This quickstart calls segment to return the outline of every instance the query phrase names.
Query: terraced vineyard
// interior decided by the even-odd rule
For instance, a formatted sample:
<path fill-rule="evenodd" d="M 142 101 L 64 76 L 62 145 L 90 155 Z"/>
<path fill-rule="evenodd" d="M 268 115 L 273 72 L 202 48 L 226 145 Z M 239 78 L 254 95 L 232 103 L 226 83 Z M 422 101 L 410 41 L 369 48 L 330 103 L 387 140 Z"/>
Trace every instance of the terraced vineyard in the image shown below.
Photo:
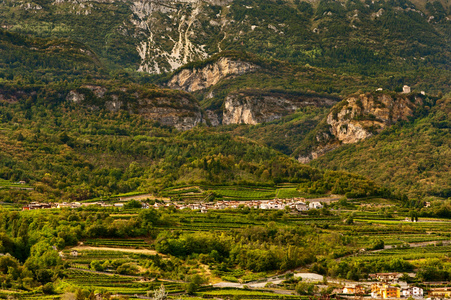
<path fill-rule="evenodd" d="M 14 182 L 9 180 L 7 180 L 0 178 L 0 189 L 3 188 L 31 188 L 31 186 L 25 183 L 22 184 L 18 182 Z"/>
<path fill-rule="evenodd" d="M 120 239 L 89 239 L 85 241 L 84 242 L 85 245 L 94 246 L 120 247 L 146 248 L 149 248 L 149 243 L 142 239 L 126 239 L 128 240 Z"/>
<path fill-rule="evenodd" d="M 266 210 L 241 207 L 236 209 L 210 210 L 206 213 L 190 209 L 176 210 L 169 208 L 152 209 L 132 208 L 83 208 L 72 210 L 23 211 L 20 215 L 34 220 L 43 220 L 49 224 L 61 222 L 62 226 L 82 223 L 85 228 L 77 246 L 67 246 L 57 252 L 50 243 L 51 254 L 57 257 L 60 251 L 62 277 L 53 286 L 69 285 L 90 293 L 96 290 L 129 297 L 148 295 L 163 284 L 173 299 L 180 293 L 189 299 L 206 298 L 266 299 L 300 299 L 296 294 L 314 293 L 313 287 L 324 282 L 300 283 L 293 277 L 295 271 L 300 269 L 324 275 L 332 281 L 350 279 L 365 280 L 371 272 L 404 272 L 421 274 L 411 280 L 423 280 L 427 274 L 442 274 L 440 270 L 435 273 L 425 272 L 442 264 L 444 269 L 448 268 L 451 249 L 451 224 L 448 219 L 420 218 L 418 222 L 409 222 L 405 220 L 410 211 L 400 206 L 396 201 L 379 199 L 376 206 L 367 206 L 371 199 L 357 200 L 341 199 L 321 209 L 302 212 L 283 210 Z M 230 196 L 242 191 L 241 199 L 282 191 L 286 195 L 297 190 L 291 186 L 285 185 L 277 187 L 261 187 L 250 195 L 250 188 L 215 187 L 217 191 L 222 190 Z M 192 186 L 170 190 L 173 194 L 196 193 Z M 234 284 L 241 289 L 217 288 L 223 286 Z M 25 300 L 34 295 L 18 291 Z M 258 282 L 258 287 L 249 289 L 244 286 Z M 66 229 L 58 231 L 70 234 L 69 227 L 60 227 Z M 122 232 L 135 236 L 118 236 Z M 264 286 L 275 279 L 278 283 Z M 11 211 L 11 216 L 16 216 L 17 211 Z"/>
<path fill-rule="evenodd" d="M 268 200 L 273 199 L 276 197 L 281 199 L 297 197 L 314 198 L 319 196 L 302 193 L 297 190 L 297 185 L 291 184 L 281 184 L 276 186 L 242 186 L 213 186 L 209 185 L 197 186 L 178 186 L 165 189 L 159 193 L 161 197 L 168 197 L 174 200 L 203 201 L 210 198 L 208 197 L 213 194 L 217 200 L 239 201 L 260 200 Z"/>
<path fill-rule="evenodd" d="M 227 289 L 225 290 L 216 290 L 205 292 L 201 292 L 202 298 L 232 298 L 236 297 L 240 299 L 281 299 L 279 300 L 286 299 L 302 299 L 304 300 L 309 298 L 307 297 L 302 297 L 291 295 L 284 295 L 273 293 L 263 291 L 237 290 Z"/>

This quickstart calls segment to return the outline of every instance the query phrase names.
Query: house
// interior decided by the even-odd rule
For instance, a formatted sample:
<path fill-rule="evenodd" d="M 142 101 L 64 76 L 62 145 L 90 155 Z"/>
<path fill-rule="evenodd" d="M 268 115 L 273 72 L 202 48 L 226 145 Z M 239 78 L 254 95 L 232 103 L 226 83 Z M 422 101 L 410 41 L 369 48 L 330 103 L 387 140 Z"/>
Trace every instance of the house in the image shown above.
<path fill-rule="evenodd" d="M 77 208 L 81 207 L 81 203 L 79 202 L 72 202 L 71 204 L 70 202 L 71 208 Z"/>
<path fill-rule="evenodd" d="M 342 294 L 343 290 L 338 288 L 336 288 L 332 290 L 331 295 L 333 295 Z"/>
<path fill-rule="evenodd" d="M 114 207 L 123 207 L 124 205 L 124 203 L 114 203 Z"/>
<path fill-rule="evenodd" d="M 383 91 L 383 88 L 377 88 L 376 91 Z"/>
<path fill-rule="evenodd" d="M 429 290 L 428 295 L 430 297 L 449 298 L 451 298 L 451 287 L 445 287 L 441 288 L 433 288 Z"/>
<path fill-rule="evenodd" d="M 73 250 L 70 252 L 71 256 L 76 257 L 78 257 L 78 253 L 79 254 L 77 250 Z"/>
<path fill-rule="evenodd" d="M 294 197 L 292 200 L 295 202 L 304 202 L 305 204 L 306 199 L 301 197 Z"/>
<path fill-rule="evenodd" d="M 417 298 L 422 298 L 423 296 L 423 289 L 418 287 L 408 287 L 401 289 L 401 291 L 402 297 L 406 297 L 407 298 L 411 296 Z"/>
<path fill-rule="evenodd" d="M 221 210 L 222 210 L 226 208 L 226 204 L 223 202 L 218 202 L 215 204 L 215 208 Z"/>
<path fill-rule="evenodd" d="M 70 208 L 71 206 L 71 204 L 66 202 L 62 202 L 64 203 L 58 203 L 56 207 L 59 208 Z"/>
<path fill-rule="evenodd" d="M 319 209 L 323 208 L 323 205 L 319 202 L 313 202 L 309 203 L 309 208 L 312 209 Z"/>
<path fill-rule="evenodd" d="M 409 86 L 405 85 L 403 87 L 403 92 L 402 93 L 406 94 L 411 93 L 411 88 Z"/>
<path fill-rule="evenodd" d="M 306 203 L 302 202 L 298 202 L 294 204 L 294 205 L 296 209 L 296 210 L 301 211 L 307 211 L 309 208 Z"/>
<path fill-rule="evenodd" d="M 24 181 L 19 181 L 19 184 L 23 185 L 27 183 Z"/>
<path fill-rule="evenodd" d="M 376 283 L 371 286 L 371 296 L 374 298 L 381 298 L 385 299 L 392 298 L 400 298 L 401 294 L 401 289 L 398 287 L 392 286 L 388 284 L 384 283 Z"/>
<path fill-rule="evenodd" d="M 351 285 L 349 286 L 345 286 L 343 289 L 342 293 L 345 294 L 364 294 L 365 292 L 364 287 L 360 285 Z"/>
<path fill-rule="evenodd" d="M 402 277 L 403 274 L 399 273 L 378 273 L 374 274 L 369 274 L 369 278 L 374 280 L 375 279 L 379 280 L 380 281 L 398 281 L 400 277 Z"/>

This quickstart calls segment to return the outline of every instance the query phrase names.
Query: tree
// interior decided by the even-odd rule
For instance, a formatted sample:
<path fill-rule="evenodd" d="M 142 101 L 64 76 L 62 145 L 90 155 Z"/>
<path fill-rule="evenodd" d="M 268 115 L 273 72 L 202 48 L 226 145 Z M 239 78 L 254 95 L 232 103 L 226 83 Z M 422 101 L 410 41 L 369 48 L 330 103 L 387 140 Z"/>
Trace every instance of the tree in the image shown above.
<path fill-rule="evenodd" d="M 301 281 L 296 285 L 295 289 L 298 294 L 303 295 L 313 294 L 315 290 L 315 286 L 313 283 L 309 283 Z"/>
<path fill-rule="evenodd" d="M 131 200 L 124 204 L 124 208 L 126 209 L 141 208 L 142 208 L 142 205 L 140 201 L 132 199 L 133 200 Z"/>
<path fill-rule="evenodd" d="M 97 271 L 102 271 L 104 270 L 104 266 L 103 265 L 100 261 L 96 260 L 92 260 L 90 265 L 91 269 Z"/>
<path fill-rule="evenodd" d="M 147 293 L 148 297 L 149 295 L 150 297 L 153 292 L 153 300 L 164 300 L 168 299 L 167 295 L 169 294 L 165 291 L 165 287 L 164 284 L 161 284 L 160 288 L 153 291 L 154 292 L 148 291 Z"/>
<path fill-rule="evenodd" d="M 195 276 L 189 276 L 186 281 L 188 281 L 188 283 L 186 286 L 186 290 L 187 294 L 191 295 L 195 293 L 197 291 L 201 284 L 202 284 L 206 281 L 202 277 L 198 275 L 193 275 Z"/>

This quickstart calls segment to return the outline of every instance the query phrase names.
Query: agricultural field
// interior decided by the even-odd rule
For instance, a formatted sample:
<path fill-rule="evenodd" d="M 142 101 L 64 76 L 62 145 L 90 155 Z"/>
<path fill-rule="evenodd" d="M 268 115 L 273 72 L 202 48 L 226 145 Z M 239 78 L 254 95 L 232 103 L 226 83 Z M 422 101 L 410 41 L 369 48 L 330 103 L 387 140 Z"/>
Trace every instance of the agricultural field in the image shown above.
<path fill-rule="evenodd" d="M 449 219 L 433 217 L 419 217 L 417 222 L 412 222 L 415 211 L 394 200 L 376 199 L 374 206 L 368 205 L 373 199 L 351 200 L 341 196 L 340 200 L 327 204 L 321 209 L 313 209 L 302 213 L 288 210 L 265 210 L 242 207 L 236 209 L 210 210 L 206 213 L 188 209 L 178 210 L 167 208 L 153 209 L 88 206 L 76 209 L 54 209 L 19 212 L 12 207 L 0 209 L 0 218 L 14 222 L 3 222 L 3 232 L 15 232 L 17 238 L 10 239 L 2 235 L 2 250 L 17 257 L 21 255 L 18 238 L 25 233 L 19 229 L 27 225 L 29 236 L 40 237 L 40 242 L 32 246 L 29 257 L 24 262 L 11 260 L 6 256 L 0 256 L 0 267 L 5 264 L 21 270 L 29 267 L 41 277 L 48 273 L 49 277 L 40 281 L 15 281 L 13 277 L 4 277 L 3 289 L 24 299 L 47 299 L 51 295 L 58 297 L 70 293 L 89 298 L 93 292 L 114 297 L 133 298 L 151 295 L 163 285 L 170 298 L 196 299 L 201 298 L 260 299 L 296 299 L 330 291 L 337 286 L 337 282 L 349 282 L 366 281 L 369 273 L 386 272 L 410 273 L 410 280 L 419 286 L 425 281 L 446 280 L 451 266 L 449 254 L 451 250 L 451 223 Z M 215 187 L 215 193 L 242 199 L 267 195 L 294 195 L 298 190 L 292 186 L 287 185 L 275 187 Z M 166 189 L 167 194 L 205 193 L 204 188 L 191 186 Z M 309 272 L 325 276 L 325 280 L 305 281 L 295 275 L 300 272 Z"/>
<path fill-rule="evenodd" d="M 18 182 L 13 182 L 9 180 L 7 180 L 0 178 L 0 189 L 5 188 L 18 188 L 16 189 L 25 188 L 30 188 L 30 186 L 28 184 L 24 183 L 22 184 Z"/>
<path fill-rule="evenodd" d="M 325 195 L 319 195 L 304 193 L 300 192 L 295 184 L 278 184 L 280 185 L 268 186 L 261 185 L 251 186 L 214 186 L 210 185 L 198 186 L 178 186 L 165 189 L 159 193 L 160 196 L 180 201 L 206 201 L 219 200 L 238 201 L 261 200 L 268 200 L 276 198 L 284 199 L 297 197 L 312 198 L 320 197 Z"/>

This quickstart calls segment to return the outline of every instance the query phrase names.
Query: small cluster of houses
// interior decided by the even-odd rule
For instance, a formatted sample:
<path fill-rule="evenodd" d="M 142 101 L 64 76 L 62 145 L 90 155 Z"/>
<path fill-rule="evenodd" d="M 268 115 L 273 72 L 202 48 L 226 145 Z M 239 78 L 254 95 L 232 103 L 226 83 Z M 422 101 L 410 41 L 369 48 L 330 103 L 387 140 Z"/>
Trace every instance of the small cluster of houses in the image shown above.
<path fill-rule="evenodd" d="M 424 291 L 421 287 L 411 286 L 401 287 L 400 285 L 396 284 L 404 274 L 401 273 L 378 273 L 374 274 L 369 274 L 369 280 L 376 280 L 380 281 L 371 285 L 371 297 L 376 299 L 405 298 L 412 297 L 418 299 L 422 299 L 424 296 Z M 432 288 L 428 290 L 428 299 L 436 299 L 451 298 L 451 287 L 441 287 L 439 288 Z M 366 295 L 369 291 L 362 285 L 347 285 L 340 292 L 347 295 Z"/>
<path fill-rule="evenodd" d="M 180 204 L 175 202 L 171 203 L 156 203 L 152 205 L 142 202 L 143 208 L 153 208 L 157 209 L 165 207 L 169 207 L 173 206 L 177 209 L 186 209 L 199 210 L 204 213 L 211 210 L 236 209 L 240 207 L 246 207 L 258 209 L 279 210 L 285 210 L 288 206 L 291 210 L 302 211 L 306 211 L 310 209 L 319 209 L 323 208 L 323 204 L 319 202 L 313 202 L 307 203 L 305 198 L 277 199 L 278 198 L 271 200 L 232 201 L 218 201 L 214 203 L 200 203 Z M 29 210 L 55 208 L 76 208 L 94 205 L 102 207 L 123 207 L 125 202 L 121 202 L 112 204 L 108 204 L 104 202 L 98 202 L 82 203 L 78 202 L 48 203 L 41 203 L 33 202 L 23 207 L 23 210 Z"/>
<path fill-rule="evenodd" d="M 32 202 L 22 207 L 22 210 L 33 210 L 42 209 L 63 208 L 77 208 L 89 206 L 93 205 L 97 206 L 106 207 L 121 207 L 125 204 L 123 203 L 108 204 L 104 202 L 94 202 L 86 203 L 74 202 L 52 203 L 44 203 Z"/>
<path fill-rule="evenodd" d="M 168 207 L 173 206 L 177 209 L 186 209 L 199 210 L 202 212 L 206 212 L 210 210 L 236 209 L 240 207 L 247 207 L 256 209 L 275 210 L 285 210 L 288 206 L 291 210 L 306 211 L 310 209 L 320 209 L 324 206 L 319 202 L 313 202 L 307 203 L 305 198 L 280 199 L 276 198 L 272 200 L 262 200 L 240 201 L 218 201 L 214 203 L 201 203 L 203 202 L 186 204 L 172 203 L 156 203 L 152 206 L 157 209 L 163 207 Z"/>
<path fill-rule="evenodd" d="M 379 282 L 371 285 L 371 297 L 377 299 L 403 298 L 407 298 L 412 297 L 416 299 L 422 299 L 424 296 L 424 291 L 421 287 L 409 286 L 403 288 L 384 282 Z M 443 287 L 441 288 L 431 288 L 428 292 L 428 297 L 433 298 L 437 298 L 442 299 L 451 297 L 451 287 Z M 340 293 L 348 295 L 364 295 L 368 292 L 363 285 L 351 285 L 349 286 L 345 286 Z"/>
<path fill-rule="evenodd" d="M 392 298 L 399 298 L 403 297 L 407 298 L 411 296 L 415 298 L 423 298 L 423 289 L 418 287 L 410 287 L 402 288 L 398 286 L 391 285 L 387 283 L 376 283 L 371 286 L 371 296 L 374 298 L 381 298 L 385 299 Z"/>

